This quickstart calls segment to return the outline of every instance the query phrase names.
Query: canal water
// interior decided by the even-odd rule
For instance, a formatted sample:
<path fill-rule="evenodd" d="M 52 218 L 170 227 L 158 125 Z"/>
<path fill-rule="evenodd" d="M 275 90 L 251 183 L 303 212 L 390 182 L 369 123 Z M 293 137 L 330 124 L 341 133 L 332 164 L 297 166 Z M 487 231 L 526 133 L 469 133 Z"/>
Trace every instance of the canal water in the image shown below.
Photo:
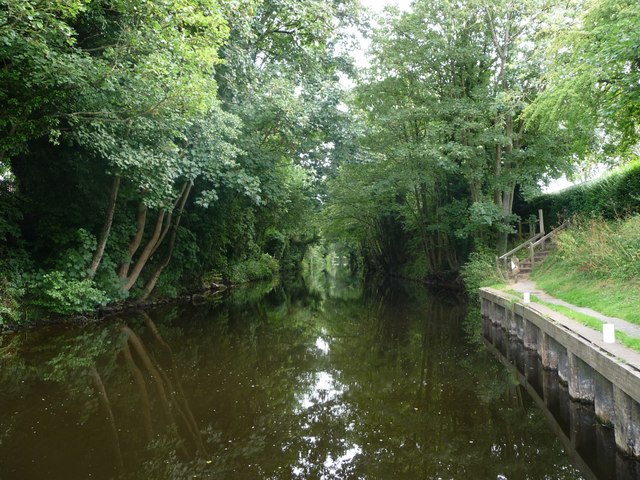
<path fill-rule="evenodd" d="M 80 327 L 55 327 L 0 337 L 0 479 L 257 479 L 576 479 L 587 478 L 540 408 L 514 374 L 483 344 L 481 316 L 453 294 L 434 294 L 417 285 L 380 285 L 364 288 L 357 279 L 328 279 L 307 284 L 302 280 L 237 289 L 226 296 L 195 299 L 194 304 L 175 305 L 113 318 L 99 324 Z"/>

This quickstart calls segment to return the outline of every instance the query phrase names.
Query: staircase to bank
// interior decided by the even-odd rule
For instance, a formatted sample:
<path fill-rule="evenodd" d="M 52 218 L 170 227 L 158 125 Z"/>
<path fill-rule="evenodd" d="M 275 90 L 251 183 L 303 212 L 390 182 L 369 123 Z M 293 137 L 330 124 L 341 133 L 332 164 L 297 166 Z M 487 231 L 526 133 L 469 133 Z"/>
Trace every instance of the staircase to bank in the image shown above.
<path fill-rule="evenodd" d="M 531 273 L 533 268 L 534 264 L 538 264 L 542 262 L 549 254 L 552 250 L 553 244 L 549 242 L 544 249 L 540 249 L 535 251 L 533 261 L 529 258 L 526 259 L 519 262 L 519 270 L 517 273 L 521 275 Z"/>
<path fill-rule="evenodd" d="M 564 222 L 546 235 L 543 228 L 541 232 L 496 259 L 497 266 L 500 272 L 509 279 L 517 281 L 519 277 L 527 275 L 531 272 L 535 265 L 543 261 L 553 249 L 557 234 L 563 229 L 567 227 L 567 222 Z M 521 259 L 515 254 L 525 249 L 529 250 L 526 258 Z"/>

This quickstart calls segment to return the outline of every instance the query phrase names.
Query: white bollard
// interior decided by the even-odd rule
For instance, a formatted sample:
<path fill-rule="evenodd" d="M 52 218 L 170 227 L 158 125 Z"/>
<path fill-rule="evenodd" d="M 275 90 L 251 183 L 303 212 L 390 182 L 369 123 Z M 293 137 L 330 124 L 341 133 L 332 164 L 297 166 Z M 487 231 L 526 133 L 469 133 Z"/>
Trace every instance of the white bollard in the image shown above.
<path fill-rule="evenodd" d="M 606 343 L 615 343 L 615 328 L 614 324 L 610 323 L 607 323 L 603 324 L 603 342 Z"/>
<path fill-rule="evenodd" d="M 523 297 L 523 302 L 526 303 L 530 303 L 530 292 L 524 292 Z"/>

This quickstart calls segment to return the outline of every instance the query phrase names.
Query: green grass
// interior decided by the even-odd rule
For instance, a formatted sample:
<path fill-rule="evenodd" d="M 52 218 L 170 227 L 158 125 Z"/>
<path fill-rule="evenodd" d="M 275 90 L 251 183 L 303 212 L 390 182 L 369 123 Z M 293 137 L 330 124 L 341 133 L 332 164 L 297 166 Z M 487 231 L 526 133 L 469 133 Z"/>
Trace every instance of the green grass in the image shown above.
<path fill-rule="evenodd" d="M 598 331 L 602 331 L 602 326 L 604 322 L 596 318 L 574 310 L 570 308 L 544 301 L 532 295 L 532 301 L 542 304 L 553 310 L 586 326 Z M 632 337 L 616 329 L 615 334 L 617 340 L 624 345 L 632 349 L 640 352 L 640 339 Z"/>
<path fill-rule="evenodd" d="M 555 304 L 545 301 L 532 294 L 531 301 L 544 305 L 553 310 L 588 327 L 601 332 L 602 330 L 603 321 L 591 316 L 564 306 Z M 640 352 L 640 338 L 630 336 L 623 332 L 616 330 L 615 335 L 617 340 L 622 344 L 636 351 Z M 522 299 L 523 293 L 506 287 L 494 287 Z"/>
<path fill-rule="evenodd" d="M 564 306 L 558 305 L 542 300 L 536 296 L 532 296 L 532 301 L 539 303 L 578 322 L 595 330 L 601 330 L 603 322 L 596 318 Z"/>
<path fill-rule="evenodd" d="M 555 311 L 564 315 L 569 318 L 597 331 L 602 331 L 602 326 L 604 322 L 596 318 L 564 306 L 558 305 L 542 300 L 536 296 L 532 296 L 532 301 L 542 304 Z M 615 333 L 616 339 L 622 344 L 636 351 L 640 352 L 640 339 L 632 337 L 616 329 Z"/>
<path fill-rule="evenodd" d="M 564 264 L 558 253 L 551 256 L 533 272 L 532 278 L 540 289 L 555 297 L 578 306 L 590 308 L 605 315 L 620 318 L 640 326 L 640 282 L 636 279 L 629 279 L 603 278 Z"/>

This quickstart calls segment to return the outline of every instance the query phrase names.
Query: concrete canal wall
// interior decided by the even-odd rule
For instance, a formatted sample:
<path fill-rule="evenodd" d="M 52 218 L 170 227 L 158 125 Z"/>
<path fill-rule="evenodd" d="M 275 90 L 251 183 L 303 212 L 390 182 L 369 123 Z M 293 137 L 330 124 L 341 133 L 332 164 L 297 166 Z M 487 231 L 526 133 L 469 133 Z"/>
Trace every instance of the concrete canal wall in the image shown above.
<path fill-rule="evenodd" d="M 619 344 L 605 344 L 602 340 L 602 334 L 580 324 L 540 304 L 524 303 L 517 297 L 495 289 L 483 288 L 480 292 L 482 316 L 492 324 L 504 330 L 506 336 L 522 343 L 525 349 L 535 353 L 540 358 L 543 369 L 557 372 L 558 381 L 567 385 L 570 399 L 584 404 L 593 404 L 595 415 L 600 423 L 614 427 L 616 447 L 623 453 L 640 459 L 640 354 Z M 508 340 L 494 338 L 494 345 Z M 485 325 L 485 337 L 492 336 Z"/>

